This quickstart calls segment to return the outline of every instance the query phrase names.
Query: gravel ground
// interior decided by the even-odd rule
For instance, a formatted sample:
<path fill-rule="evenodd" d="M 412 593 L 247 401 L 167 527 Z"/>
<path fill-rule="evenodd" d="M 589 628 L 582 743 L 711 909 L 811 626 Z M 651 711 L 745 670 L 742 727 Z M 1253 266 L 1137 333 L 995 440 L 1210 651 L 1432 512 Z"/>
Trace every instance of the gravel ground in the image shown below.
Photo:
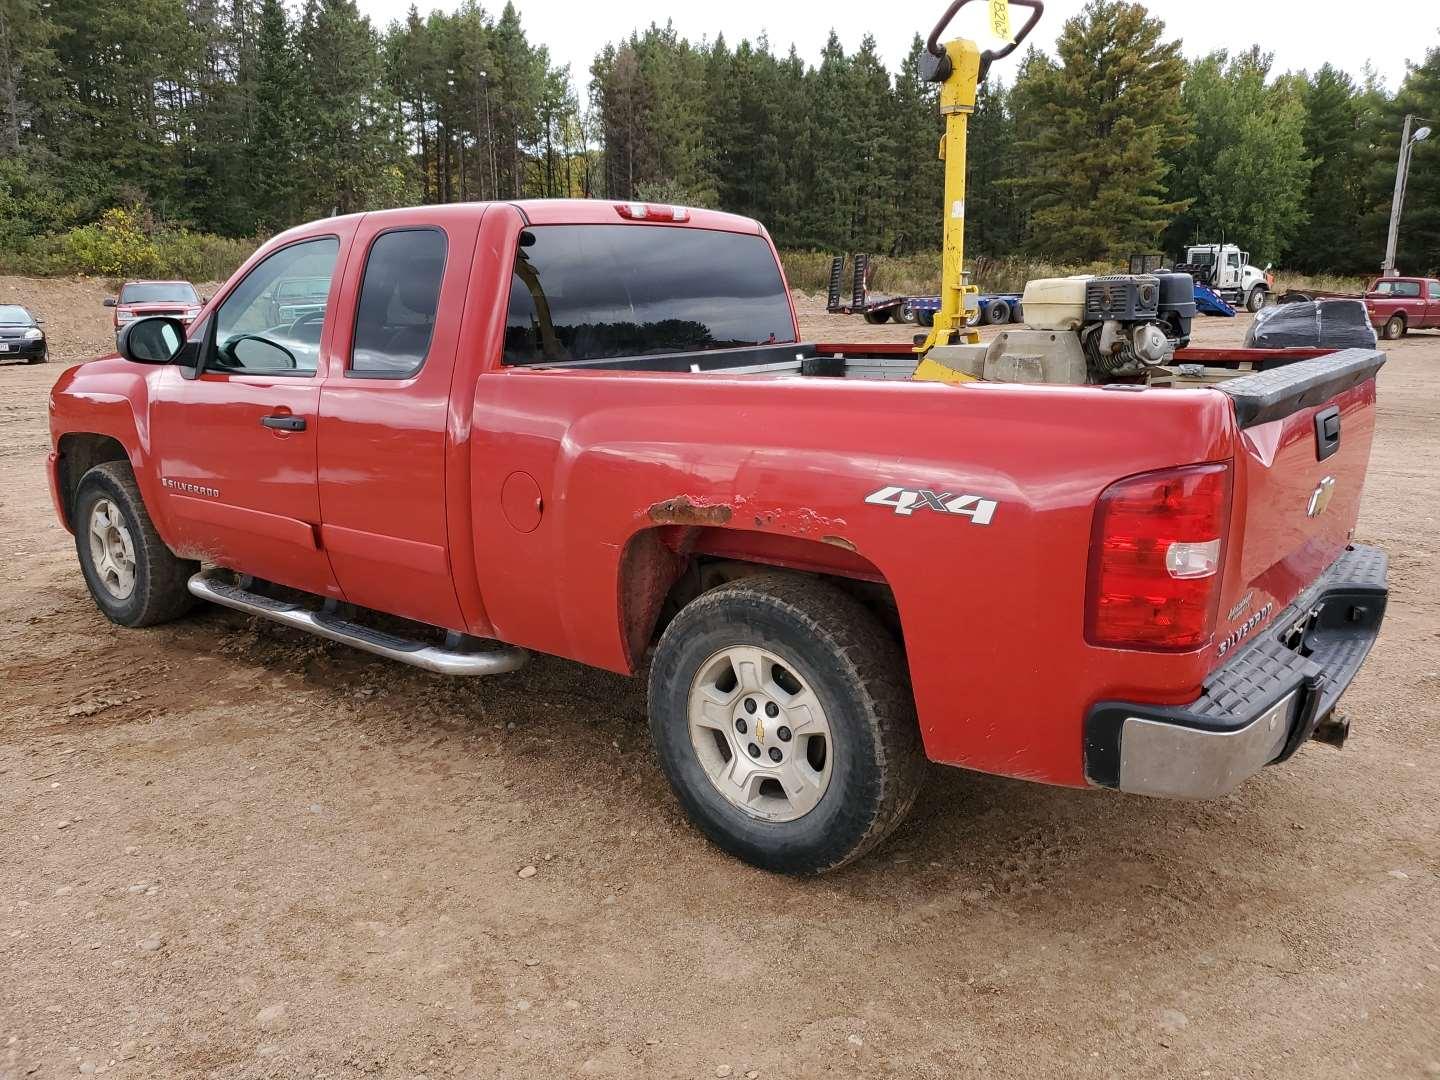
<path fill-rule="evenodd" d="M 513 677 L 451 682 L 215 610 L 154 631 L 125 632 L 104 621 L 86 595 L 68 536 L 54 522 L 43 474 L 47 390 L 62 366 L 0 368 L 0 769 L 0 1077 L 555 1077 L 1440 1077 L 1440 580 L 1434 570 L 1440 546 L 1440 335 L 1395 342 L 1381 380 L 1380 423 L 1359 534 L 1392 553 L 1392 600 L 1384 634 L 1345 702 L 1354 729 L 1342 754 L 1315 744 L 1224 800 L 1193 805 L 1066 790 L 936 768 L 913 818 L 887 845 L 852 869 L 815 882 L 773 878 L 720 855 L 687 826 L 650 757 L 638 683 L 544 657 Z M 110 338 L 101 284 L 0 279 L 0 299 L 23 298 L 47 316 L 56 360 L 101 352 Z M 913 328 L 869 327 L 801 303 L 808 338 L 903 340 Z M 1198 322 L 1200 343 L 1237 343 L 1245 318 Z"/>

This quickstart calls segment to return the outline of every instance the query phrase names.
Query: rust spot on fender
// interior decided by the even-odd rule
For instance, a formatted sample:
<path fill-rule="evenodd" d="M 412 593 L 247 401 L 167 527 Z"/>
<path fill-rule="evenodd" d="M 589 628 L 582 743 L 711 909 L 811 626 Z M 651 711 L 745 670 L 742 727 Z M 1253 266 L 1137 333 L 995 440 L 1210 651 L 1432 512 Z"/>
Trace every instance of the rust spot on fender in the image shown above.
<path fill-rule="evenodd" d="M 853 553 L 859 552 L 854 543 L 841 536 L 835 535 L 827 535 L 820 538 L 823 543 L 836 546 Z"/>
<path fill-rule="evenodd" d="M 732 516 L 732 507 L 721 504 L 708 505 L 697 503 L 687 496 L 678 496 L 653 504 L 647 514 L 654 523 L 693 526 L 713 526 L 729 524 Z"/>

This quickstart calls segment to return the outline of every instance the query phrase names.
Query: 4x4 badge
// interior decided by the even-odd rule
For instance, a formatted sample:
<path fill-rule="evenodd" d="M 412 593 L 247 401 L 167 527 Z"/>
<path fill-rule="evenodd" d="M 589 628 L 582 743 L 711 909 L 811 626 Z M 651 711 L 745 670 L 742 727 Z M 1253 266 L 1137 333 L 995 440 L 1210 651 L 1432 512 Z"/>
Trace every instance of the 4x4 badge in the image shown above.
<path fill-rule="evenodd" d="M 891 507 L 896 515 L 909 516 L 918 510 L 928 510 L 970 517 L 972 525 L 990 525 L 998 503 L 994 500 L 970 494 L 937 493 L 929 489 L 912 489 L 895 486 L 886 486 L 865 497 L 864 503 Z"/>

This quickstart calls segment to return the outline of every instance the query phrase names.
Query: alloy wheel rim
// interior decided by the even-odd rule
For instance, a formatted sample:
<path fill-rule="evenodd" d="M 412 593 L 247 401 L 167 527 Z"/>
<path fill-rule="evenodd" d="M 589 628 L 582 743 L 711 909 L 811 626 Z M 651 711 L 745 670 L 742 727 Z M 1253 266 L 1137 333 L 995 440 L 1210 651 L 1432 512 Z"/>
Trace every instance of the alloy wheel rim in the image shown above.
<path fill-rule="evenodd" d="M 701 665 L 692 683 L 687 704 L 691 745 L 710 782 L 726 801 L 751 817 L 772 822 L 795 821 L 812 811 L 829 788 L 834 758 L 833 736 L 824 708 L 802 674 L 776 654 L 754 646 L 736 645 L 717 651 Z"/>
<path fill-rule="evenodd" d="M 111 500 L 101 498 L 92 507 L 88 525 L 88 536 L 93 569 L 103 588 L 113 599 L 124 601 L 134 592 L 136 561 L 133 540 L 118 508 Z"/>

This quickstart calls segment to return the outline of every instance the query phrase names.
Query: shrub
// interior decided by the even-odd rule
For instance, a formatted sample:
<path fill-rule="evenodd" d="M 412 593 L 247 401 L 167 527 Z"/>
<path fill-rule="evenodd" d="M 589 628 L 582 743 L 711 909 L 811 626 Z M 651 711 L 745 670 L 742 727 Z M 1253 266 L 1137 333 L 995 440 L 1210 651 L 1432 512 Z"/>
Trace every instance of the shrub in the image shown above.
<path fill-rule="evenodd" d="M 8 272 L 41 275 L 83 274 L 113 278 L 156 277 L 204 281 L 225 280 L 254 250 L 262 240 L 228 238 L 165 225 L 157 225 L 138 207 L 107 209 L 98 221 L 59 233 L 29 238 L 5 250 L 0 268 Z"/>

